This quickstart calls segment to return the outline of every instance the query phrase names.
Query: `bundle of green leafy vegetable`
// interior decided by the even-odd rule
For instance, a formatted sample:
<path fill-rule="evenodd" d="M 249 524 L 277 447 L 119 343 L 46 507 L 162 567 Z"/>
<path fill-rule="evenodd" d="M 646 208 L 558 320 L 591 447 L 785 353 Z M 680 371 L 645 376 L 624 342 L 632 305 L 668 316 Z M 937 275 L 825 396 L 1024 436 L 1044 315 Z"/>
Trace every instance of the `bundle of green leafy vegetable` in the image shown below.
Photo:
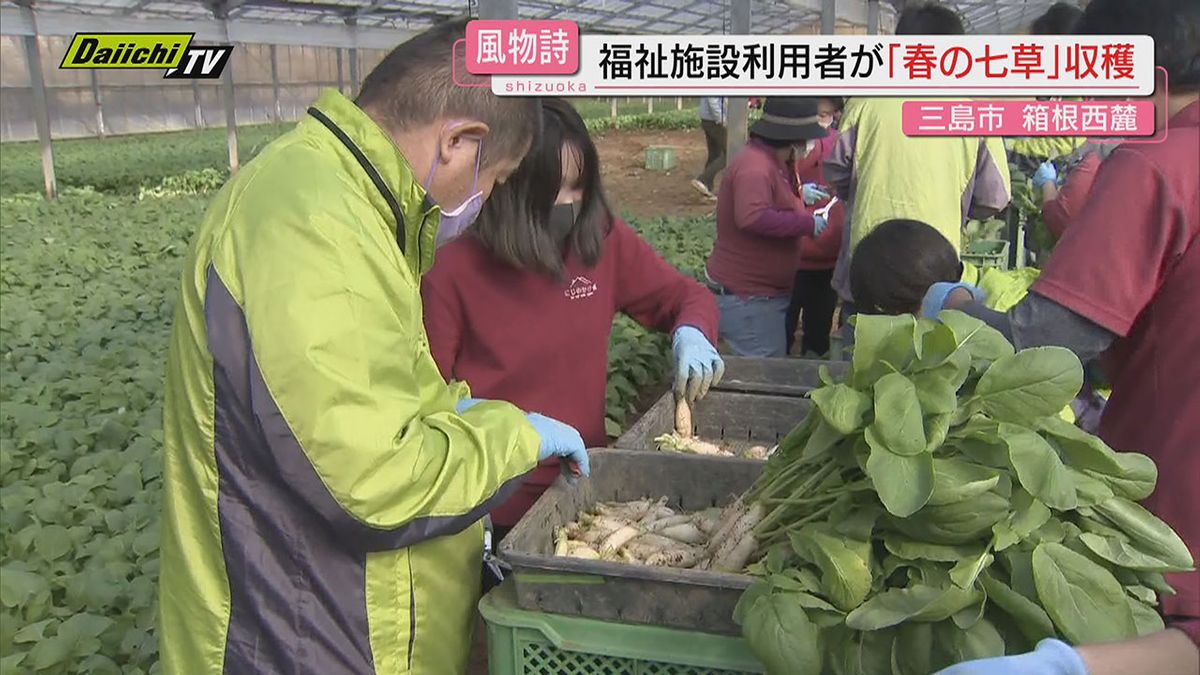
<path fill-rule="evenodd" d="M 749 569 L 762 577 L 744 594 L 735 614 L 750 645 L 771 674 L 928 674 L 955 662 L 1029 650 L 1042 638 L 1056 636 L 1075 644 L 1131 637 L 1163 628 L 1155 607 L 1159 593 L 1172 593 L 1162 574 L 1193 567 L 1187 547 L 1168 526 L 1136 503 L 1152 492 L 1157 476 L 1155 464 L 1142 454 L 1115 452 L 1102 441 L 1057 417 L 1080 389 L 1083 375 L 1079 360 L 1066 349 L 1047 347 L 1015 351 L 1001 334 L 963 313 L 943 312 L 940 323 L 908 317 L 857 317 L 852 367 L 842 383 L 822 373 L 823 386 L 813 392 L 814 410 L 782 443 L 745 501 L 762 513 L 753 531 L 765 556 Z"/>

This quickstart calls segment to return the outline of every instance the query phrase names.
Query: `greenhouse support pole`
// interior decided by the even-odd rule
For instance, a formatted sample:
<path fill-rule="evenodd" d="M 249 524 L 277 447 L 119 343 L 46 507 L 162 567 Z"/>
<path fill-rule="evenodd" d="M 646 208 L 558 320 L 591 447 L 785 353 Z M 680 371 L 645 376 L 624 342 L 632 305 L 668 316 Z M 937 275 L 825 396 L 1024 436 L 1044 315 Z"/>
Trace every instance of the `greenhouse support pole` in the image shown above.
<path fill-rule="evenodd" d="M 199 85 L 197 79 L 192 79 L 191 84 L 194 108 L 194 126 L 198 129 L 204 127 L 204 121 L 201 95 Z"/>
<path fill-rule="evenodd" d="M 748 99 L 744 97 L 726 99 L 727 113 L 726 117 L 727 133 L 727 140 L 726 157 L 732 159 L 746 142 L 748 119 Z M 750 0 L 730 0 L 729 9 L 730 34 L 750 34 L 751 8 Z"/>
<path fill-rule="evenodd" d="M 867 13 L 867 34 L 876 35 L 880 34 L 880 0 L 868 0 Z"/>
<path fill-rule="evenodd" d="M 348 51 L 349 61 L 349 69 L 350 89 L 347 95 L 353 98 L 357 93 L 360 82 L 359 77 L 359 54 L 357 46 L 358 39 L 357 34 L 357 21 L 355 17 L 351 16 L 345 20 L 351 34 L 352 44 Z"/>
<path fill-rule="evenodd" d="M 345 93 L 345 88 L 343 70 L 343 49 L 337 46 L 336 51 L 337 88 L 340 93 Z"/>
<path fill-rule="evenodd" d="M 478 5 L 478 18 L 489 20 L 512 20 L 519 19 L 519 0 L 479 0 Z"/>
<path fill-rule="evenodd" d="M 239 161 L 237 137 L 236 107 L 232 56 L 227 64 L 222 75 L 223 94 L 226 122 L 226 132 L 229 161 L 229 166 L 231 173 L 235 173 L 239 167 Z M 229 43 L 229 26 L 226 16 L 220 16 L 222 28 L 224 35 L 224 42 Z"/>
<path fill-rule="evenodd" d="M 272 43 L 269 47 L 269 53 L 273 101 L 273 121 L 277 123 L 282 121 L 282 113 L 280 99 L 280 87 L 278 75 L 277 46 Z"/>
<path fill-rule="evenodd" d="M 836 27 L 836 0 L 822 0 L 821 5 L 821 33 L 825 35 L 831 35 L 835 33 Z"/>
<path fill-rule="evenodd" d="M 27 13 L 30 24 L 34 26 L 33 35 L 27 35 L 22 38 L 33 97 L 35 124 L 40 146 L 46 200 L 55 200 L 57 196 L 57 188 L 51 141 L 51 133 L 48 108 L 48 103 L 39 46 L 39 39 L 36 28 L 36 18 L 32 8 L 26 5 L 22 9 Z"/>
<path fill-rule="evenodd" d="M 98 69 L 89 70 L 92 95 L 96 111 L 96 118 L 97 132 L 100 137 L 106 136 L 106 132 L 101 91 L 100 92 Z"/>

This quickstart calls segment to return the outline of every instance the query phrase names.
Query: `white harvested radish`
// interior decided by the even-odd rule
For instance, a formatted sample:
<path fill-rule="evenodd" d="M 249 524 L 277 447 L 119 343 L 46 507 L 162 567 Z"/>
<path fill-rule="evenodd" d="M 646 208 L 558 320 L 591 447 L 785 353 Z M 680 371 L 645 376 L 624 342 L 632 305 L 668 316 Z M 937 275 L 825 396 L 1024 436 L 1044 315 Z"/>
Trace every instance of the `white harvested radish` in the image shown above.
<path fill-rule="evenodd" d="M 712 538 L 708 549 L 712 556 L 712 569 L 726 568 L 734 550 L 743 544 L 743 540 L 748 533 L 752 536 L 753 527 L 762 519 L 764 511 L 760 504 L 755 504 L 744 512 L 742 516 L 736 519 L 731 527 L 725 528 Z M 749 553 L 753 554 L 753 547 Z"/>
<path fill-rule="evenodd" d="M 597 560 L 601 558 L 600 554 L 593 548 L 585 543 L 576 541 L 569 541 L 567 547 L 566 556 L 584 559 Z"/>
<path fill-rule="evenodd" d="M 683 568 L 689 568 L 695 566 L 700 559 L 700 552 L 696 549 L 688 547 L 689 548 L 678 548 L 661 551 L 647 559 L 647 565 Z"/>
<path fill-rule="evenodd" d="M 691 438 L 693 434 L 691 406 L 685 398 L 677 398 L 675 404 L 675 430 L 678 435 L 684 439 Z"/>
<path fill-rule="evenodd" d="M 658 532 L 667 528 L 692 522 L 693 517 L 688 515 L 680 514 L 658 520 L 647 526 L 645 529 L 650 532 Z"/>
<path fill-rule="evenodd" d="M 673 510 L 663 505 L 651 509 L 639 524 L 643 529 L 647 529 L 653 526 L 660 521 L 667 519 L 676 517 L 678 514 Z"/>
<path fill-rule="evenodd" d="M 601 552 L 614 552 L 618 551 L 629 541 L 640 534 L 640 530 L 632 525 L 628 525 L 617 530 L 611 534 L 605 539 L 600 548 Z"/>
<path fill-rule="evenodd" d="M 632 522 L 644 518 L 648 512 L 656 503 L 648 499 L 624 503 L 601 503 L 596 505 L 596 512 L 601 515 Z"/>
<path fill-rule="evenodd" d="M 666 528 L 657 533 L 664 536 L 686 544 L 700 544 L 705 543 L 709 537 L 692 522 L 685 523 Z"/>
<path fill-rule="evenodd" d="M 767 447 L 760 445 L 756 445 L 749 448 L 743 453 L 746 458 L 764 460 L 769 456 L 770 451 Z"/>
<path fill-rule="evenodd" d="M 585 514 L 580 517 L 580 522 L 585 525 L 588 533 L 598 533 L 601 539 L 622 528 L 630 525 L 631 521 L 622 518 L 618 518 L 607 516 L 591 516 Z"/>
<path fill-rule="evenodd" d="M 718 555 L 714 556 L 711 563 L 711 569 L 719 571 L 738 573 L 743 571 L 757 547 L 757 541 L 752 531 L 747 530 L 738 541 L 736 545 Z"/>
<path fill-rule="evenodd" d="M 693 521 L 698 528 L 707 535 L 711 535 L 716 531 L 720 524 L 722 510 L 714 507 L 698 513 L 693 516 Z"/>
<path fill-rule="evenodd" d="M 642 541 L 637 537 L 626 545 L 623 550 L 639 561 L 645 561 L 662 552 L 664 547 L 655 545 L 648 542 Z M 678 542 L 669 539 L 670 546 L 679 546 Z"/>
<path fill-rule="evenodd" d="M 680 546 L 677 540 L 651 533 L 645 533 L 639 535 L 628 543 L 626 547 L 641 546 L 645 546 L 652 547 L 655 552 L 665 549 Z"/>
<path fill-rule="evenodd" d="M 746 514 L 746 504 L 739 498 L 723 510 L 718 524 L 715 531 L 711 536 L 708 551 L 713 554 L 729 537 L 730 533 Z"/>
<path fill-rule="evenodd" d="M 733 456 L 732 453 L 712 443 L 695 438 L 687 438 L 680 436 L 677 432 L 660 436 L 655 439 L 660 450 L 672 451 L 715 456 Z"/>
<path fill-rule="evenodd" d="M 554 534 L 555 546 L 554 556 L 563 556 L 568 554 L 569 548 L 570 540 L 567 534 L 567 527 L 556 529 Z"/>

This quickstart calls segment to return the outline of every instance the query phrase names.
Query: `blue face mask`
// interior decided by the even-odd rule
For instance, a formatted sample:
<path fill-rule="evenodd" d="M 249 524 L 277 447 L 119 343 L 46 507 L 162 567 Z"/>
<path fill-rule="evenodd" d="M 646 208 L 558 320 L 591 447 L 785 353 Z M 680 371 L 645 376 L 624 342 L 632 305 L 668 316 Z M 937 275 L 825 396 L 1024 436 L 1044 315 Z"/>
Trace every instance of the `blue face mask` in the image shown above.
<path fill-rule="evenodd" d="M 447 210 L 442 205 L 438 205 L 441 212 L 438 230 L 436 236 L 436 246 L 441 246 L 459 237 L 475 220 L 481 211 L 483 200 L 481 191 L 476 191 L 481 158 L 482 139 L 477 139 L 477 148 L 474 175 L 471 190 L 472 195 L 454 209 Z M 441 157 L 439 144 L 438 154 L 434 158 L 429 174 L 423 186 L 427 193 L 434 177 L 438 163 Z"/>

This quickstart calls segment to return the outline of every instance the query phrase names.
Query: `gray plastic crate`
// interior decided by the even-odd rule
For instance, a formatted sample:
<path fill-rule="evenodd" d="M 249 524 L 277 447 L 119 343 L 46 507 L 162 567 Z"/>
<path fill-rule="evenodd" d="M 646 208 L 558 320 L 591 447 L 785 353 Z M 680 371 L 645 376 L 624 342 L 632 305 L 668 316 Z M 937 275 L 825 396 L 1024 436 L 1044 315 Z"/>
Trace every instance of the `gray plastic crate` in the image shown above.
<path fill-rule="evenodd" d="M 561 478 L 552 485 L 500 544 L 499 555 L 512 566 L 518 606 L 526 609 L 627 623 L 669 627 L 739 636 L 740 630 L 732 620 L 733 610 L 743 591 L 754 581 L 751 576 L 707 571 L 655 567 L 554 556 L 553 532 L 599 502 L 668 497 L 668 505 L 677 510 L 692 512 L 730 503 L 753 484 L 764 464 L 751 460 L 605 449 L 591 452 L 591 477 L 570 486 Z"/>
<path fill-rule="evenodd" d="M 821 385 L 818 374 L 820 366 L 827 366 L 835 379 L 840 379 L 848 369 L 849 363 L 833 361 L 787 358 L 765 358 L 724 356 L 726 368 L 724 376 L 715 388 L 719 390 L 790 396 L 804 396 Z"/>
<path fill-rule="evenodd" d="M 729 444 L 735 451 L 754 445 L 773 446 L 803 420 L 811 407 L 811 401 L 797 396 L 780 396 L 713 390 L 694 405 L 692 411 L 694 436 L 708 441 Z M 618 448 L 636 450 L 653 450 L 657 448 L 654 438 L 674 431 L 675 401 L 673 392 L 667 392 L 613 444 Z"/>

